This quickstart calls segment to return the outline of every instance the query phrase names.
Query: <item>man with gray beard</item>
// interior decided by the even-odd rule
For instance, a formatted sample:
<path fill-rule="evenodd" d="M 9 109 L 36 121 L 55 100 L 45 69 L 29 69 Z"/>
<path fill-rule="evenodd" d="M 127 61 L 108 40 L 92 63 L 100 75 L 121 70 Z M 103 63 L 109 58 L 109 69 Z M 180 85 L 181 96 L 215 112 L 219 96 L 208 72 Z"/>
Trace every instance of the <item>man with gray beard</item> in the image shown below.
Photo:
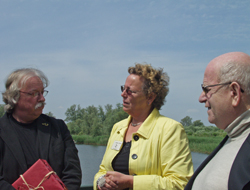
<path fill-rule="evenodd" d="M 81 180 L 81 172 L 80 163 L 77 150 L 69 131 L 64 121 L 42 114 L 43 109 L 45 105 L 45 97 L 49 91 L 45 90 L 48 85 L 48 79 L 40 70 L 31 68 L 17 69 L 9 75 L 5 84 L 6 92 L 2 93 L 5 104 L 5 114 L 0 120 L 0 190 L 14 190 L 11 184 L 18 179 L 20 175 L 24 173 L 28 169 L 39 159 L 43 159 L 48 162 L 69 190 L 77 190 L 80 188 Z"/>

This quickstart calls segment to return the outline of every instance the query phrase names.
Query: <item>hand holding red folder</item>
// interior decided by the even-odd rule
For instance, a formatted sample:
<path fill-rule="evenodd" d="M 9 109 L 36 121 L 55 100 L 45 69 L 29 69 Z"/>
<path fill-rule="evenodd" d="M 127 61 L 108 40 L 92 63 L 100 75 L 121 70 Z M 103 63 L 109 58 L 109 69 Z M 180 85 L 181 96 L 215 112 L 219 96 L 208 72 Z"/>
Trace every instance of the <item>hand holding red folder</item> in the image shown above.
<path fill-rule="evenodd" d="M 65 186 L 61 180 L 53 170 L 46 160 L 40 159 L 32 165 L 28 170 L 15 181 L 12 185 L 16 190 L 67 190 L 66 186 Z"/>

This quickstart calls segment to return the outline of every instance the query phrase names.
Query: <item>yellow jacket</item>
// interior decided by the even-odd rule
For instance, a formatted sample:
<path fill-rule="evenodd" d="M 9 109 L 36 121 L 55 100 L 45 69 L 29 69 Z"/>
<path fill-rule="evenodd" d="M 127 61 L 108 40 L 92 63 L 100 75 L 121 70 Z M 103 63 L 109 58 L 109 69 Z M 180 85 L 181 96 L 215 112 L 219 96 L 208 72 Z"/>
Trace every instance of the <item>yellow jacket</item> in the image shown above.
<path fill-rule="evenodd" d="M 154 109 L 148 117 L 142 124 L 137 132 L 133 134 L 131 145 L 129 161 L 129 171 L 130 175 L 134 175 L 133 188 L 135 190 L 149 190 L 164 189 L 168 190 L 173 189 L 184 189 L 185 186 L 193 173 L 193 167 L 192 160 L 187 137 L 183 127 L 180 123 L 172 119 L 160 115 L 158 110 Z M 129 117 L 115 124 L 112 129 L 104 156 L 100 166 L 99 172 L 95 176 L 93 186 L 95 190 L 97 189 L 96 184 L 97 179 L 108 171 L 113 171 L 112 164 L 113 160 L 120 150 L 122 146 L 118 148 L 113 146 L 119 144 L 118 142 L 123 143 L 127 128 L 131 119 L 131 115 Z M 134 136 L 140 137 L 138 139 Z"/>

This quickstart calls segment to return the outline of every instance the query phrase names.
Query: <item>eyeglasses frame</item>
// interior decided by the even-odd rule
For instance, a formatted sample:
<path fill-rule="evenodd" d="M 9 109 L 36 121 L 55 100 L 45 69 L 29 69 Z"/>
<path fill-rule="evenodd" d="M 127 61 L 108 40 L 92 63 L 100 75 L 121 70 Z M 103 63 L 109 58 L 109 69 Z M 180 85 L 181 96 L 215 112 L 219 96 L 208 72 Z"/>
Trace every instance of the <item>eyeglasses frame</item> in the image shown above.
<path fill-rule="evenodd" d="M 203 84 L 201 84 L 202 89 L 205 94 L 206 94 L 210 91 L 206 88 L 222 85 L 229 85 L 233 82 L 228 82 L 224 83 L 220 83 L 212 85 L 203 86 Z M 244 91 L 241 87 L 240 89 L 243 94 L 244 92 Z"/>
<path fill-rule="evenodd" d="M 132 95 L 132 93 L 143 92 L 141 91 L 133 91 L 128 88 L 124 88 L 126 87 L 123 85 L 121 85 L 121 91 L 124 92 L 124 89 L 128 95 Z"/>
<path fill-rule="evenodd" d="M 19 90 L 19 92 L 30 95 L 30 96 L 37 97 L 41 95 L 43 95 L 44 98 L 48 93 L 50 91 L 45 90 L 42 92 L 37 92 L 39 91 L 33 92 L 26 92 Z"/>

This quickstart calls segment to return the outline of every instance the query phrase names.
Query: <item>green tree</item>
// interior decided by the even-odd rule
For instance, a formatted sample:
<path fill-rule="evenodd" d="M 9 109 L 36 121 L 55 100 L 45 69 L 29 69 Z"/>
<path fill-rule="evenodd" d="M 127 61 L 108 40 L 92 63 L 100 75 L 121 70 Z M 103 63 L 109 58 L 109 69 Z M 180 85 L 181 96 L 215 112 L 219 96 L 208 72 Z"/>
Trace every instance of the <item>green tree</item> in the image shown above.
<path fill-rule="evenodd" d="M 105 113 L 102 107 L 99 105 L 98 110 L 98 115 L 100 118 L 102 122 L 106 119 Z"/>
<path fill-rule="evenodd" d="M 181 119 L 181 122 L 180 123 L 184 126 L 191 126 L 192 124 L 192 118 L 188 116 L 184 117 L 186 118 Z"/>
<path fill-rule="evenodd" d="M 76 125 L 75 126 L 74 130 L 75 134 L 79 134 L 77 135 L 82 134 L 86 134 L 88 133 L 84 133 L 84 128 L 85 124 L 84 120 L 80 119 L 78 119 L 74 122 L 72 122 Z"/>
<path fill-rule="evenodd" d="M 102 126 L 101 122 L 97 122 L 99 121 L 95 122 L 94 123 L 91 129 L 91 135 L 94 137 L 102 135 L 102 130 L 103 126 Z"/>
<path fill-rule="evenodd" d="M 66 121 L 76 121 L 77 119 L 81 119 L 83 115 L 84 111 L 84 109 L 81 109 L 80 105 L 76 106 L 75 104 L 73 105 L 69 108 L 67 109 L 65 114 L 66 116 L 65 122 Z"/>
<path fill-rule="evenodd" d="M 71 134 L 74 135 L 78 134 L 77 131 L 78 131 L 78 127 L 76 123 L 77 122 L 70 122 L 66 124 L 68 125 L 67 126 Z"/>
<path fill-rule="evenodd" d="M 2 117 L 5 113 L 4 109 L 4 105 L 2 104 L 0 104 L 0 117 Z"/>
<path fill-rule="evenodd" d="M 122 120 L 127 117 L 129 117 L 127 113 L 123 111 L 123 107 L 122 104 L 118 104 L 117 103 L 116 108 L 112 109 L 112 105 L 108 104 L 105 107 L 105 112 L 101 106 L 96 107 L 92 105 L 85 108 L 81 109 L 80 105 L 76 106 L 77 105 L 73 105 L 69 108 L 67 110 L 65 114 L 66 116 L 66 121 L 70 121 L 67 124 L 69 129 L 72 134 L 81 134 L 90 135 L 94 137 L 102 135 L 109 135 L 112 128 L 115 123 Z"/>
<path fill-rule="evenodd" d="M 104 122 L 104 133 L 105 135 L 109 135 L 111 131 L 114 124 L 128 117 L 128 114 L 125 112 L 123 110 L 122 104 L 118 103 L 117 105 L 116 103 L 116 108 L 112 110 L 112 106 L 109 105 L 105 106 L 106 110 L 106 118 Z"/>
<path fill-rule="evenodd" d="M 112 109 L 112 105 L 110 104 L 108 104 L 104 106 L 105 108 L 106 115 L 105 113 L 106 117 L 110 115 L 110 113 L 111 115 L 113 110 Z"/>
<path fill-rule="evenodd" d="M 201 127 L 202 126 L 203 128 L 204 124 L 200 121 L 202 120 L 197 120 L 193 122 L 193 126 L 197 126 Z"/>
<path fill-rule="evenodd" d="M 49 113 L 44 113 L 47 115 L 51 117 L 54 117 L 55 119 L 55 117 L 52 112 L 47 112 Z"/>
<path fill-rule="evenodd" d="M 84 130 L 85 134 L 89 134 L 88 135 L 92 134 L 92 130 L 94 125 L 97 125 L 97 123 L 101 122 L 101 119 L 99 118 L 98 109 L 92 105 L 93 106 L 89 106 L 85 109 L 85 113 L 83 117 L 84 123 Z"/>

